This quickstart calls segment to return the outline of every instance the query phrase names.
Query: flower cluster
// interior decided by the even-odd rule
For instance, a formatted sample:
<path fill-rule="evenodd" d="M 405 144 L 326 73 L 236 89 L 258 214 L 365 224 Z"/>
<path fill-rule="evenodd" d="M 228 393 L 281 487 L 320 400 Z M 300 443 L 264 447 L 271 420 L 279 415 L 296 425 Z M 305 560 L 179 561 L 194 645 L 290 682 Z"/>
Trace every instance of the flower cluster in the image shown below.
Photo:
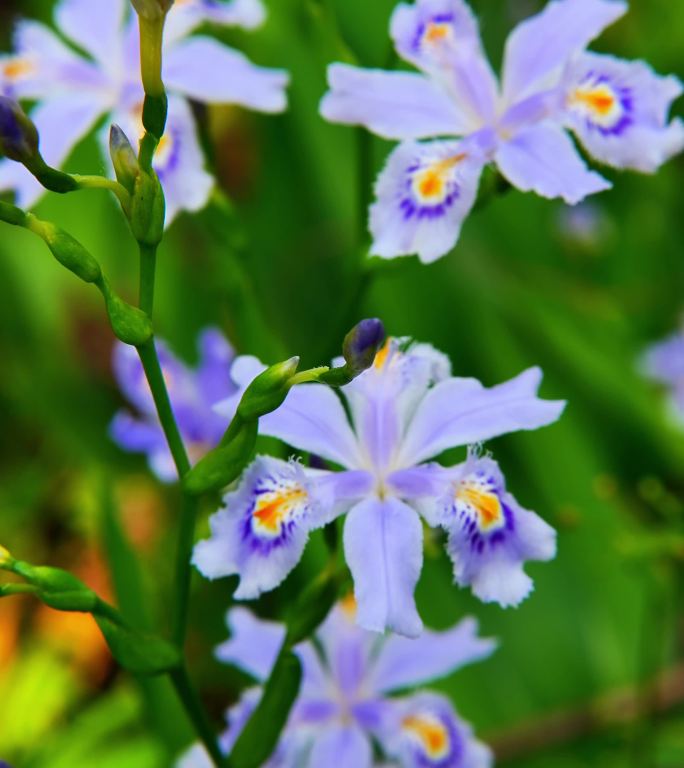
<path fill-rule="evenodd" d="M 321 102 L 321 115 L 333 122 L 362 125 L 382 137 L 403 142 L 391 154 L 376 184 L 377 199 L 369 211 L 374 254 L 387 258 L 414 253 L 427 263 L 447 253 L 457 242 L 463 221 L 474 205 L 482 169 L 491 162 L 514 187 L 550 198 L 561 198 L 572 205 L 611 186 L 608 181 L 585 165 L 567 132 L 574 135 L 589 155 L 609 166 L 651 173 L 684 147 L 684 124 L 678 119 L 668 123 L 669 104 L 683 91 L 678 78 L 658 76 L 645 62 L 632 62 L 585 50 L 588 44 L 626 11 L 627 5 L 619 0 L 551 0 L 541 13 L 524 21 L 510 33 L 505 49 L 500 83 L 485 56 L 476 19 L 464 0 L 418 0 L 412 5 L 400 3 L 391 18 L 391 33 L 397 53 L 421 72 L 386 72 L 333 63 L 328 72 L 330 90 Z"/>
<path fill-rule="evenodd" d="M 379 744 L 387 763 L 405 768 L 489 768 L 492 764 L 492 752 L 474 738 L 470 726 L 458 716 L 448 697 L 432 692 L 420 692 L 396 697 L 391 695 L 442 678 L 463 666 L 490 656 L 496 643 L 477 636 L 477 622 L 467 618 L 445 632 L 426 631 L 418 641 L 392 636 L 381 638 L 358 627 L 354 621 L 354 601 L 347 600 L 336 606 L 311 641 L 303 642 L 295 649 L 304 670 L 299 694 L 274 755 L 269 760 L 265 768 L 317 768 L 335 765 L 341 768 L 370 768 L 373 764 L 372 740 Z M 267 680 L 286 633 L 281 625 L 256 619 L 248 611 L 238 608 L 230 610 L 227 618 L 232 637 L 216 649 L 217 659 L 237 666 L 262 684 Z M 221 748 L 228 753 L 260 699 L 261 688 L 251 688 L 227 715 L 228 727 L 221 739 Z M 176 768 L 208 768 L 211 764 L 202 747 L 194 746 L 181 760 Z"/>
<path fill-rule="evenodd" d="M 391 338 L 379 351 L 371 368 L 341 389 L 345 403 L 328 387 L 316 384 L 293 387 L 281 408 L 261 419 L 259 431 L 329 462 L 340 470 L 309 469 L 299 462 L 258 455 L 236 488 L 226 496 L 225 505 L 211 519 L 211 538 L 196 544 L 193 562 L 209 579 L 238 573 L 240 581 L 235 597 L 248 600 L 279 585 L 300 559 L 310 532 L 348 512 L 344 528 L 344 551 L 353 577 L 360 626 L 380 632 L 389 629 L 408 636 L 418 636 L 422 629 L 413 594 L 423 565 L 423 521 L 448 533 L 447 547 L 458 585 L 469 586 L 479 598 L 506 606 L 518 604 L 533 587 L 522 566 L 526 560 L 547 560 L 555 555 L 555 531 L 535 514 L 521 507 L 508 491 L 496 461 L 471 449 L 464 463 L 447 467 L 433 461 L 449 448 L 474 444 L 512 431 L 535 429 L 556 421 L 565 404 L 536 397 L 542 373 L 534 368 L 501 385 L 487 389 L 475 379 L 452 377 L 448 359 L 429 345 Z M 217 410 L 227 414 L 234 408 L 232 399 Z"/>
<path fill-rule="evenodd" d="M 110 123 L 119 124 L 133 143 L 142 134 L 142 108 L 144 95 L 139 74 L 139 41 L 136 15 L 129 12 L 127 0 L 60 0 L 55 9 L 55 23 L 62 37 L 36 21 L 20 21 L 14 34 L 15 52 L 0 57 L 0 94 L 38 102 L 31 116 L 41 136 L 41 151 L 48 165 L 60 167 L 78 142 L 107 114 L 106 128 L 99 136 L 106 159 Z M 286 108 L 285 88 L 289 79 L 286 72 L 258 67 L 241 54 L 208 36 L 191 34 L 204 22 L 253 28 L 262 23 L 265 14 L 260 0 L 232 0 L 226 3 L 209 0 L 179 0 L 168 11 L 165 34 L 163 76 L 170 95 L 167 128 L 154 157 L 154 166 L 165 190 L 167 225 L 180 210 L 195 211 L 205 206 L 214 183 L 206 169 L 189 101 L 236 104 L 266 112 L 279 112 Z M 0 161 L 0 190 L 15 190 L 20 207 L 32 207 L 42 194 L 42 187 L 21 164 Z"/>

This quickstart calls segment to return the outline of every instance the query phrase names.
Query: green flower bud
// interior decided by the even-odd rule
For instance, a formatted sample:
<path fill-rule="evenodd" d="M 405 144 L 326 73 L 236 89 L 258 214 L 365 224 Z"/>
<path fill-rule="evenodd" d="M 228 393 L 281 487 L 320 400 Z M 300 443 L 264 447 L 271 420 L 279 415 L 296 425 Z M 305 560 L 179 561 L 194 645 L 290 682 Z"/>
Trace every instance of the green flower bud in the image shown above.
<path fill-rule="evenodd" d="M 207 454 L 188 472 L 183 481 L 183 487 L 186 492 L 195 495 L 223 489 L 236 479 L 241 473 L 251 458 L 255 446 L 258 429 L 258 420 L 242 421 L 238 416 L 231 425 L 220 445 Z"/>
<path fill-rule="evenodd" d="M 94 610 L 98 602 L 96 594 L 82 583 L 79 579 L 72 574 L 61 569 L 45 566 L 34 566 L 29 563 L 21 561 L 13 561 L 11 569 L 13 573 L 22 577 L 37 590 L 36 594 L 45 604 L 58 610 L 84 612 L 90 612 Z"/>
<path fill-rule="evenodd" d="M 296 373 L 299 362 L 299 357 L 293 357 L 288 360 L 269 367 L 253 380 L 244 393 L 237 410 L 237 414 L 246 421 L 252 420 L 276 410 L 284 401 L 289 391 L 291 380 Z"/>
<path fill-rule="evenodd" d="M 133 6 L 137 14 L 144 18 L 153 20 L 163 18 L 170 9 L 173 4 L 174 0 L 131 0 Z"/>
<path fill-rule="evenodd" d="M 145 312 L 124 302 L 118 295 L 113 292 L 109 283 L 103 275 L 100 280 L 96 283 L 102 292 L 111 326 L 116 336 L 125 343 L 135 346 L 141 346 L 152 338 L 153 330 L 151 321 Z"/>
<path fill-rule="evenodd" d="M 36 127 L 17 102 L 5 96 L 0 96 L 0 154 L 12 160 L 23 164 L 30 163 L 38 157 L 39 136 Z"/>
<path fill-rule="evenodd" d="M 155 246 L 161 241 L 163 235 L 165 214 L 165 200 L 161 185 L 156 175 L 152 173 L 139 173 L 135 181 L 131 204 L 130 221 L 132 231 L 137 241 L 146 245 Z"/>
<path fill-rule="evenodd" d="M 109 145 L 110 153 L 113 164 L 117 180 L 131 193 L 133 193 L 136 180 L 139 174 L 139 168 L 136 155 L 128 139 L 120 127 L 116 125 L 112 125 L 110 131 Z"/>
<path fill-rule="evenodd" d="M 94 283 L 101 279 L 102 275 L 99 264 L 86 248 L 70 235 L 51 223 L 32 221 L 29 225 L 31 229 L 42 237 L 56 260 L 86 283 Z"/>

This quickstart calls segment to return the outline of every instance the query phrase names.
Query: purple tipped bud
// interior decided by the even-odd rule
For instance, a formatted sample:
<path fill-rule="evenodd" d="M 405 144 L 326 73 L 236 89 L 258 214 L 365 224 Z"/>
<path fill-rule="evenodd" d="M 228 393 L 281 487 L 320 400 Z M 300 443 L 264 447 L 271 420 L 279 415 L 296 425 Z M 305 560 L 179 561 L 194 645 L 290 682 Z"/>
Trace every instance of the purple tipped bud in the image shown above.
<path fill-rule="evenodd" d="M 25 164 L 35 159 L 38 154 L 39 137 L 36 127 L 17 102 L 5 96 L 0 96 L 0 156 L 4 155 L 11 160 Z"/>
<path fill-rule="evenodd" d="M 133 6 L 138 15 L 148 19 L 158 19 L 165 15 L 170 10 L 174 0 L 131 0 Z"/>
<path fill-rule="evenodd" d="M 377 351 L 385 337 L 385 331 L 382 321 L 376 318 L 361 320 L 346 336 L 343 343 L 343 355 L 349 369 L 357 375 L 371 366 L 374 360 Z"/>
<path fill-rule="evenodd" d="M 110 137 L 109 142 L 110 154 L 117 179 L 128 191 L 132 193 L 135 185 L 135 181 L 139 173 L 139 167 L 135 152 L 123 130 L 117 125 L 112 125 L 110 131 Z"/>

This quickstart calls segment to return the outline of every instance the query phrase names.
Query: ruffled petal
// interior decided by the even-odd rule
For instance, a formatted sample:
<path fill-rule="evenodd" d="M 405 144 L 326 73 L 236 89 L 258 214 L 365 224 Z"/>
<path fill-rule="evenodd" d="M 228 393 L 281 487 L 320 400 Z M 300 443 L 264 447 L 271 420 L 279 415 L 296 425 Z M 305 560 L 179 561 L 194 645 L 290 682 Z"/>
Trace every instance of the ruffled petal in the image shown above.
<path fill-rule="evenodd" d="M 329 514 L 315 495 L 315 483 L 311 482 L 299 465 L 260 455 L 246 471 L 237 489 L 226 496 L 225 506 L 210 518 L 211 537 L 196 544 L 192 561 L 203 575 L 211 579 L 236 574 L 240 576 L 240 583 L 234 595 L 235 599 L 252 599 L 278 586 L 299 562 L 308 538 L 309 531 Z"/>
<path fill-rule="evenodd" d="M 492 751 L 476 739 L 470 726 L 458 716 L 447 696 L 430 693 L 420 693 L 414 696 L 393 701 L 393 717 L 389 718 L 383 731 L 379 736 L 382 745 L 387 754 L 398 760 L 403 768 L 444 768 L 449 765 L 461 768 L 491 768 L 494 763 Z"/>
<path fill-rule="evenodd" d="M 540 13 L 520 23 L 509 36 L 505 50 L 503 72 L 503 89 L 505 102 L 511 105 L 534 91 L 557 85 L 563 67 L 571 56 L 583 49 L 607 27 L 627 12 L 627 4 L 618 0 L 551 0 Z"/>
<path fill-rule="evenodd" d="M 369 739 L 359 727 L 354 725 L 336 725 L 325 729 L 316 737 L 306 768 L 317 768 L 325 766 L 335 766 L 339 768 L 372 768 L 372 749 Z"/>
<path fill-rule="evenodd" d="M 458 241 L 462 224 L 475 203 L 481 171 L 485 162 L 477 153 L 472 154 L 464 143 L 438 141 L 422 144 L 409 142 L 401 144 L 391 154 L 376 184 L 376 201 L 370 208 L 370 228 L 373 239 L 372 254 L 385 258 L 417 254 L 423 263 L 432 262 L 449 252 Z"/>
<path fill-rule="evenodd" d="M 436 456 L 448 448 L 480 442 L 512 431 L 536 429 L 557 421 L 565 406 L 564 401 L 549 401 L 538 399 L 537 394 L 542 375 L 540 368 L 531 368 L 507 382 L 488 389 L 475 379 L 453 378 L 438 384 L 423 399 L 408 429 L 401 451 L 401 465 L 410 467 Z"/>
<path fill-rule="evenodd" d="M 628 168 L 652 174 L 666 161 L 684 149 L 684 123 L 678 119 L 668 122 L 668 116 L 672 102 L 682 94 L 682 83 L 674 76 L 663 77 L 656 74 L 646 62 L 621 60 L 611 56 L 585 53 L 577 57 L 567 72 L 564 86 L 566 124 L 573 130 L 589 153 L 598 160 L 618 168 Z"/>
<path fill-rule="evenodd" d="M 260 682 L 265 681 L 269 676 L 285 637 L 286 632 L 284 625 L 260 619 L 244 608 L 236 607 L 228 611 L 226 619 L 230 634 L 230 638 L 215 648 L 215 657 L 222 662 L 236 666 Z"/>
<path fill-rule="evenodd" d="M 459 108 L 458 103 L 436 82 L 420 74 L 405 72 L 387 72 L 380 70 L 368 70 L 344 64 L 333 64 L 328 69 L 328 82 L 330 90 L 324 97 L 320 107 L 321 115 L 330 122 L 352 125 L 361 125 L 380 136 L 389 139 L 409 139 L 428 138 L 438 135 L 458 135 L 468 131 L 471 121 Z"/>
<path fill-rule="evenodd" d="M 361 502 L 351 510 L 347 517 L 344 530 L 344 543 L 345 555 L 354 580 L 354 592 L 358 607 L 357 620 L 360 627 L 381 633 L 388 629 L 410 637 L 416 637 L 422 632 L 422 623 L 415 606 L 414 590 L 422 568 L 423 555 L 421 523 L 416 512 L 396 498 L 370 498 Z"/>
<path fill-rule="evenodd" d="M 357 441 L 340 400 L 329 387 L 317 384 L 308 384 L 292 387 L 283 405 L 274 412 L 267 415 L 260 420 L 260 434 L 272 436 L 303 451 L 307 451 L 347 467 L 359 466 Z"/>
<path fill-rule="evenodd" d="M 193 37 L 171 46 L 164 60 L 164 79 L 169 88 L 193 99 L 207 103 L 222 103 L 237 104 L 248 108 L 265 112 L 283 112 L 287 107 L 286 87 L 289 81 L 289 74 L 283 70 L 269 69 L 256 66 L 242 54 L 209 37 Z M 215 73 L 221 73 L 219 78 Z"/>
<path fill-rule="evenodd" d="M 478 622 L 472 618 L 465 618 L 451 629 L 441 632 L 425 631 L 419 638 L 414 640 L 397 636 L 389 636 L 377 656 L 370 674 L 372 689 L 384 693 L 425 684 L 445 677 L 463 666 L 488 657 L 496 648 L 496 642 L 490 639 L 485 639 L 478 636 Z"/>
<path fill-rule="evenodd" d="M 402 57 L 428 73 L 447 90 L 453 102 L 458 105 L 464 129 L 439 133 L 458 134 L 469 133 L 486 123 L 490 123 L 495 115 L 498 93 L 498 83 L 482 46 L 476 18 L 466 3 L 461 0 L 420 0 L 412 5 L 400 4 L 394 11 L 391 22 L 391 34 L 398 52 Z"/>
<path fill-rule="evenodd" d="M 449 531 L 448 552 L 453 562 L 455 581 L 461 586 L 470 586 L 474 594 L 484 602 L 496 602 L 503 607 L 516 606 L 531 592 L 534 585 L 523 569 L 526 560 L 551 560 L 556 554 L 556 532 L 536 514 L 521 507 L 510 493 L 506 492 L 504 479 L 496 462 L 491 459 L 471 457 L 465 464 L 451 491 L 444 501 L 444 527 Z"/>
<path fill-rule="evenodd" d="M 92 56 L 104 70 L 114 75 L 121 70 L 122 58 L 121 31 L 123 27 L 124 15 L 128 4 L 121 0 L 108 0 L 102 4 L 89 0 L 61 0 L 55 9 L 55 23 L 64 35 Z"/>
<path fill-rule="evenodd" d="M 499 169 L 509 182 L 522 191 L 532 191 L 545 198 L 560 198 L 573 206 L 588 196 L 611 188 L 611 184 L 599 174 L 588 169 L 569 137 L 561 127 L 554 122 L 548 121 L 523 129 L 509 140 L 501 143 L 496 152 L 495 158 Z"/>

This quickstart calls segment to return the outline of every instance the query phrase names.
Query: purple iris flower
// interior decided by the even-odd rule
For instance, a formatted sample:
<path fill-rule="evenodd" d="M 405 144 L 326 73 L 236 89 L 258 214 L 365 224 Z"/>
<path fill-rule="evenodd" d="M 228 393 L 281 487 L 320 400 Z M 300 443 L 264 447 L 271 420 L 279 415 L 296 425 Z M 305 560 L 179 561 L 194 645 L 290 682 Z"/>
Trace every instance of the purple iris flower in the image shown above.
<path fill-rule="evenodd" d="M 394 695 L 442 678 L 465 665 L 488 657 L 496 647 L 495 641 L 478 637 L 477 622 L 469 617 L 443 633 L 427 631 L 417 641 L 395 636 L 382 637 L 360 629 L 354 620 L 355 605 L 349 599 L 336 606 L 316 634 L 315 641 L 303 642 L 295 650 L 302 664 L 303 676 L 300 692 L 276 750 L 266 768 L 318 768 L 335 765 L 341 768 L 370 768 L 373 764 L 372 740 L 380 746 L 385 761 L 404 768 L 489 768 L 493 763 L 491 751 L 475 739 L 469 725 L 459 718 L 450 700 L 441 694 L 423 692 Z M 285 635 L 284 626 L 258 619 L 244 609 L 234 608 L 226 616 L 232 637 L 216 649 L 217 659 L 240 668 L 261 683 L 267 679 Z M 221 739 L 221 747 L 228 752 L 260 699 L 261 689 L 251 688 L 227 715 L 228 727 Z M 178 768 L 203 768 L 210 766 L 202 747 L 194 747 L 178 764 Z"/>
<path fill-rule="evenodd" d="M 232 348 L 217 328 L 204 329 L 199 338 L 200 359 L 197 368 L 193 370 L 176 358 L 163 341 L 157 341 L 156 346 L 175 417 L 191 461 L 195 462 L 218 443 L 229 423 L 232 414 L 229 407 L 220 415 L 212 406 L 228 397 L 234 411 L 241 391 L 240 358 L 235 360 Z M 178 477 L 137 352 L 133 347 L 118 342 L 114 348 L 113 363 L 115 377 L 123 393 L 135 411 L 121 410 L 115 415 L 110 428 L 112 438 L 125 450 L 146 453 L 151 470 L 163 481 L 173 481 Z"/>
<path fill-rule="evenodd" d="M 412 5 L 400 3 L 391 18 L 391 34 L 398 54 L 422 72 L 368 70 L 342 64 L 331 64 L 328 75 L 330 89 L 321 102 L 321 113 L 329 121 L 364 126 L 382 137 L 402 142 L 391 154 L 376 184 L 376 201 L 369 210 L 373 254 L 387 258 L 416 253 L 425 262 L 431 262 L 454 248 L 463 222 L 475 202 L 481 173 L 485 165 L 493 162 L 505 178 L 517 188 L 575 204 L 587 196 L 609 188 L 609 182 L 586 166 L 565 129 L 571 130 L 589 154 L 602 163 L 651 173 L 684 147 L 684 125 L 680 119 L 668 123 L 668 108 L 683 89 L 677 78 L 657 76 L 648 65 L 584 51 L 587 45 L 626 11 L 627 5 L 619 0 L 551 0 L 542 12 L 522 22 L 510 33 L 505 50 L 500 83 L 485 56 L 476 19 L 464 0 L 418 0 Z"/>
<path fill-rule="evenodd" d="M 282 407 L 260 420 L 260 431 L 333 463 L 340 471 L 311 470 L 294 461 L 287 462 L 259 456 L 211 520 L 211 538 L 196 544 L 193 561 L 207 578 L 239 574 L 238 599 L 251 599 L 281 583 L 301 557 L 309 532 L 348 512 L 344 528 L 344 551 L 353 577 L 360 626 L 380 632 L 389 629 L 408 636 L 418 636 L 423 628 L 412 594 L 423 566 L 423 521 L 446 531 L 456 582 L 469 587 L 483 600 L 516 606 L 531 590 L 531 582 L 522 569 L 525 559 L 548 560 L 555 555 L 555 531 L 532 512 L 522 509 L 508 492 L 496 463 L 472 450 L 464 464 L 446 468 L 433 460 L 449 448 L 476 444 L 507 432 L 535 429 L 558 420 L 565 403 L 537 398 L 542 372 L 534 368 L 505 383 L 488 389 L 474 379 L 452 377 L 448 359 L 427 344 L 414 344 L 405 339 L 390 339 L 376 356 L 373 366 L 341 389 L 343 400 L 325 385 L 295 386 Z"/>
<path fill-rule="evenodd" d="M 671 409 L 678 421 L 684 422 L 684 332 L 679 331 L 650 347 L 642 357 L 641 368 L 648 377 L 666 386 L 669 392 Z"/>
<path fill-rule="evenodd" d="M 126 0 L 60 0 L 55 9 L 55 24 L 62 36 L 80 50 L 67 45 L 45 25 L 26 20 L 19 23 L 14 36 L 15 54 L 0 58 L 0 89 L 16 98 L 35 99 L 38 103 L 31 115 L 41 135 L 41 150 L 48 164 L 59 168 L 79 141 L 107 114 L 108 118 L 99 139 L 107 159 L 109 123 L 119 124 L 133 144 L 141 137 L 143 93 L 139 70 L 139 39 L 137 21 Z M 178 0 L 168 13 L 164 42 L 164 80 L 170 95 L 167 129 L 153 161 L 165 191 L 167 225 L 181 210 L 196 211 L 205 206 L 214 185 L 205 163 L 189 101 L 236 104 L 263 112 L 280 112 L 286 108 L 287 72 L 258 67 L 238 52 L 207 36 L 190 34 L 204 22 L 253 28 L 263 21 L 264 11 L 260 0 L 235 0 L 219 3 L 214 0 Z M 4 161 L 0 165 L 0 189 L 15 190 L 19 206 L 32 207 L 44 190 L 22 166 Z"/>

